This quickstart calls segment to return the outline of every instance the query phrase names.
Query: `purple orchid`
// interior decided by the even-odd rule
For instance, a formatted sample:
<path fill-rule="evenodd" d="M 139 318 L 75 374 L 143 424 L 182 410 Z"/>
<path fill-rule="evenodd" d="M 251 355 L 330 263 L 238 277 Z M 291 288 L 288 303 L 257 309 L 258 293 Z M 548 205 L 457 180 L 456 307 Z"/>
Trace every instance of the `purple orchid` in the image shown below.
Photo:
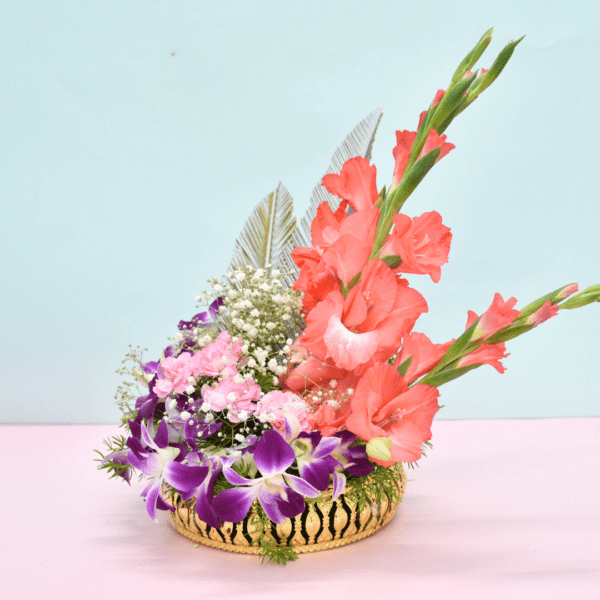
<path fill-rule="evenodd" d="M 208 467 L 183 465 L 178 459 L 183 447 L 168 446 L 168 432 L 166 423 L 162 420 L 153 440 L 144 424 L 139 427 L 140 437 L 130 437 L 127 442 L 130 449 L 127 457 L 130 465 L 142 471 L 151 481 L 141 494 L 145 500 L 147 512 L 152 519 L 157 523 L 156 509 L 165 510 L 175 510 L 160 496 L 160 490 L 163 480 L 179 491 L 184 493 L 199 486 L 206 477 L 208 471 Z"/>
<path fill-rule="evenodd" d="M 273 522 L 280 524 L 288 518 L 293 518 L 304 511 L 304 497 L 319 497 L 321 492 L 302 478 L 290 474 L 285 471 L 295 462 L 296 457 L 293 449 L 276 430 L 266 430 L 255 447 L 254 460 L 262 477 L 255 479 L 246 479 L 231 468 L 232 460 L 222 459 L 224 476 L 231 483 L 239 487 L 223 491 L 214 498 L 213 506 L 219 519 L 223 521 L 240 522 L 246 517 L 254 500 L 258 500 L 267 515 Z"/>
<path fill-rule="evenodd" d="M 130 485 L 131 471 L 131 466 L 127 459 L 127 451 L 121 450 L 110 454 L 103 458 L 100 463 L 100 467 L 101 467 L 108 463 L 115 465 L 119 465 L 126 466 L 126 468 L 118 471 L 114 468 L 114 474 L 118 477 L 120 477 Z"/>
<path fill-rule="evenodd" d="M 219 312 L 219 308 L 224 305 L 223 299 L 219 297 L 211 303 L 207 312 L 198 313 L 189 321 L 179 320 L 178 329 L 183 330 L 190 330 L 196 328 L 204 328 L 212 326 L 216 321 Z"/>
<path fill-rule="evenodd" d="M 210 457 L 203 459 L 199 453 L 193 452 L 188 455 L 188 460 L 191 464 L 195 464 L 208 468 L 208 474 L 198 487 L 187 492 L 181 494 L 182 500 L 189 500 L 191 497 L 196 496 L 195 510 L 201 520 L 211 527 L 219 529 L 221 524 L 213 506 L 215 481 L 222 470 L 221 462 L 218 457 Z"/>
<path fill-rule="evenodd" d="M 285 429 L 284 434 L 285 439 L 292 447 L 296 456 L 297 464 L 301 477 L 318 490 L 325 491 L 330 485 L 330 476 L 334 474 L 336 468 L 342 465 L 331 456 L 340 443 L 340 439 L 335 437 L 323 437 L 320 431 L 310 432 L 303 432 L 301 424 L 295 415 L 287 411 L 284 418 Z"/>
<path fill-rule="evenodd" d="M 357 477 L 365 476 L 372 472 L 373 466 L 367 457 L 366 449 L 361 446 L 350 446 L 356 439 L 356 435 L 346 430 L 334 434 L 334 437 L 340 438 L 340 443 L 332 453 L 332 457 L 336 460 L 339 465 L 334 469 L 333 478 L 334 487 L 332 496 L 335 501 L 343 491 L 346 484 L 346 477 L 342 471 L 345 470 Z"/>
<path fill-rule="evenodd" d="M 318 490 L 324 491 L 329 487 L 331 475 L 335 473 L 336 468 L 343 466 L 332 455 L 342 441 L 336 437 L 323 437 L 320 431 L 308 432 L 303 432 L 299 420 L 291 413 L 286 411 L 284 419 L 285 429 L 284 436 L 286 440 L 292 447 L 296 456 L 297 464 L 301 477 Z"/>

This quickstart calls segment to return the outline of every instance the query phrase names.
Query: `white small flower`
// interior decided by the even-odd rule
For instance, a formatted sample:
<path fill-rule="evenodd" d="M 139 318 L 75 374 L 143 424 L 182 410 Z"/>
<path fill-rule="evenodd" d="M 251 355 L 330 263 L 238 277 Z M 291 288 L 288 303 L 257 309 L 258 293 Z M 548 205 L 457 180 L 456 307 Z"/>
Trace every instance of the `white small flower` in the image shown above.
<path fill-rule="evenodd" d="M 255 368 L 257 365 L 256 361 L 252 358 L 248 361 L 248 367 L 253 368 Z"/>
<path fill-rule="evenodd" d="M 273 269 L 271 272 L 272 277 L 277 278 L 281 276 L 281 272 L 277 269 Z"/>
<path fill-rule="evenodd" d="M 243 410 L 239 412 L 237 416 L 240 421 L 244 421 L 247 420 L 248 416 L 248 412 L 245 410 Z"/>
<path fill-rule="evenodd" d="M 211 413 L 209 413 L 205 416 L 204 421 L 206 423 L 212 423 L 210 422 L 214 421 L 214 415 Z"/>
<path fill-rule="evenodd" d="M 185 391 L 189 395 L 193 394 L 195 390 L 195 387 L 192 385 L 191 385 L 187 387 Z"/>
<path fill-rule="evenodd" d="M 174 336 L 175 339 L 178 340 L 178 341 L 183 339 L 183 336 L 181 332 L 177 332 Z"/>
<path fill-rule="evenodd" d="M 191 415 L 189 412 L 185 411 L 183 411 L 180 415 L 181 419 L 185 421 L 186 420 L 190 419 Z"/>
<path fill-rule="evenodd" d="M 290 338 L 289 337 L 286 341 L 286 343 L 289 347 L 290 346 L 293 344 L 293 340 Z"/>
<path fill-rule="evenodd" d="M 260 316 L 260 312 L 256 308 L 252 310 L 250 314 L 252 317 L 256 318 Z"/>
<path fill-rule="evenodd" d="M 278 377 L 273 377 L 273 385 L 275 385 L 275 386 L 279 385 L 279 382 Z"/>
<path fill-rule="evenodd" d="M 174 399 L 169 402 L 169 408 L 171 409 L 175 409 L 177 405 L 177 401 Z"/>
<path fill-rule="evenodd" d="M 242 281 L 246 278 L 246 276 L 242 271 L 238 271 L 235 275 L 236 279 L 241 282 Z"/>
<path fill-rule="evenodd" d="M 205 401 L 204 401 L 200 407 L 203 412 L 209 412 L 211 409 L 211 405 Z"/>
<path fill-rule="evenodd" d="M 234 383 L 238 384 L 242 384 L 244 381 L 244 380 L 243 376 L 239 373 L 235 375 L 233 379 Z"/>
<path fill-rule="evenodd" d="M 234 436 L 234 438 L 235 440 L 241 443 L 245 441 L 246 437 L 239 433 Z"/>
<path fill-rule="evenodd" d="M 217 292 L 221 292 L 223 291 L 223 287 L 220 284 L 216 283 L 211 287 Z"/>
<path fill-rule="evenodd" d="M 226 397 L 226 399 L 230 402 L 235 402 L 235 401 L 237 397 L 235 393 L 236 392 L 229 392 Z"/>
<path fill-rule="evenodd" d="M 252 291 L 249 289 L 244 289 L 243 293 L 245 297 L 250 297 L 252 295 Z"/>

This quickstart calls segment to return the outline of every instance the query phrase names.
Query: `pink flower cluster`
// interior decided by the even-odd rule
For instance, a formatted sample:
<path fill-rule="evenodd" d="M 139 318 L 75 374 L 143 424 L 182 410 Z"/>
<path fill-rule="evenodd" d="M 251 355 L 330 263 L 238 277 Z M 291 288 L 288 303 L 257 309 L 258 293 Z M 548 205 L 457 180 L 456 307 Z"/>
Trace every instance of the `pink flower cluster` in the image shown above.
<path fill-rule="evenodd" d="M 270 422 L 274 428 L 283 432 L 285 413 L 293 414 L 305 429 L 310 429 L 309 414 L 311 409 L 302 398 L 289 391 L 273 391 L 263 395 L 260 386 L 251 378 L 243 377 L 238 370 L 248 359 L 243 355 L 241 339 L 233 342 L 228 332 L 222 332 L 213 343 L 194 353 L 182 352 L 177 358 L 169 357 L 162 360 L 158 369 L 158 379 L 152 390 L 159 398 L 165 398 L 173 393 L 180 394 L 187 391 L 192 392 L 196 379 L 207 376 L 214 378 L 216 385 L 204 385 L 202 389 L 202 399 L 212 411 L 219 412 L 228 409 L 227 417 L 231 422 L 236 423 L 253 416 L 264 422 Z"/>

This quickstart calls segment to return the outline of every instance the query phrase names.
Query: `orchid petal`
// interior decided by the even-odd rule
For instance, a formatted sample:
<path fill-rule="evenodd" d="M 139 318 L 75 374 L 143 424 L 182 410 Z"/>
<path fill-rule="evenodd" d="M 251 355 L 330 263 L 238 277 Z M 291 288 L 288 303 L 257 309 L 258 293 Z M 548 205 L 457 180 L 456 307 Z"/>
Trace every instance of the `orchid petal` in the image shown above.
<path fill-rule="evenodd" d="M 281 525 L 287 518 L 293 518 L 303 512 L 305 506 L 303 497 L 299 494 L 290 489 L 280 488 L 285 493 L 285 497 L 276 489 L 269 489 L 271 488 L 263 485 L 259 498 L 260 504 L 271 521 Z"/>
<path fill-rule="evenodd" d="M 164 472 L 164 479 L 172 486 L 181 492 L 185 492 L 193 490 L 200 486 L 208 474 L 208 467 L 202 466 L 192 466 L 186 465 L 176 462 L 170 462 L 165 465 Z"/>
<path fill-rule="evenodd" d="M 267 430 L 263 434 L 257 445 L 254 455 L 255 462 L 262 475 L 268 478 L 282 473 L 295 462 L 295 454 L 292 448 L 276 430 Z"/>
<path fill-rule="evenodd" d="M 223 473 L 228 482 L 237 485 L 241 486 L 248 485 L 256 485 L 259 479 L 247 479 L 238 474 L 237 472 L 228 466 L 224 466 Z M 261 481 L 264 478 L 260 478 Z"/>
<path fill-rule="evenodd" d="M 300 494 L 305 497 L 310 497 L 314 498 L 320 496 L 321 492 L 312 485 L 303 479 L 286 473 L 285 472 L 284 477 L 285 481 L 291 490 Z"/>
<path fill-rule="evenodd" d="M 148 513 L 150 517 L 153 521 L 158 522 L 156 514 L 156 507 L 159 494 L 159 487 L 158 483 L 151 486 L 148 490 L 146 494 L 145 501 L 146 508 Z"/>
<path fill-rule="evenodd" d="M 318 490 L 322 492 L 328 488 L 330 481 L 330 476 L 334 469 L 325 460 L 309 461 L 301 465 L 300 472 L 303 480 Z"/>
<path fill-rule="evenodd" d="M 333 437 L 323 438 L 313 452 L 312 455 L 313 458 L 318 459 L 328 456 L 340 445 L 341 441 L 339 438 Z"/>
<path fill-rule="evenodd" d="M 344 489 L 346 484 L 346 478 L 344 474 L 336 470 L 333 475 L 333 490 L 332 497 L 334 501 L 340 496 Z"/>
<path fill-rule="evenodd" d="M 249 511 L 253 502 L 260 492 L 260 485 L 247 488 L 233 488 L 222 492 L 217 495 L 213 502 L 213 507 L 218 517 L 221 521 L 228 521 L 234 523 L 240 522 L 245 518 Z"/>

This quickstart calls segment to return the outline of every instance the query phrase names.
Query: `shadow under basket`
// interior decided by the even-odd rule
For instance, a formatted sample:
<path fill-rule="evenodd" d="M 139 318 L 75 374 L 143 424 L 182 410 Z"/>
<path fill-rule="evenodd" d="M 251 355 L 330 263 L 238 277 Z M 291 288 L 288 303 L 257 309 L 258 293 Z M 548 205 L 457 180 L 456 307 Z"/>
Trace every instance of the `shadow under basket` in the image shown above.
<path fill-rule="evenodd" d="M 343 494 L 334 501 L 331 496 L 331 487 L 316 501 L 306 501 L 304 512 L 292 519 L 287 519 L 280 525 L 270 522 L 270 530 L 266 532 L 278 546 L 290 547 L 296 554 L 313 552 L 340 547 L 363 539 L 376 533 L 392 520 L 405 491 L 406 475 L 401 465 L 396 465 L 398 493 L 396 498 L 391 498 L 387 493 L 383 493 L 377 502 L 366 502 L 360 511 L 356 501 Z M 261 549 L 257 542 L 262 528 L 257 522 L 256 501 L 244 520 L 238 523 L 224 522 L 220 529 L 212 528 L 199 519 L 195 511 L 195 498 L 183 502 L 179 494 L 175 493 L 168 500 L 176 509 L 171 515 L 174 528 L 182 535 L 199 544 L 235 553 L 260 554 Z"/>

